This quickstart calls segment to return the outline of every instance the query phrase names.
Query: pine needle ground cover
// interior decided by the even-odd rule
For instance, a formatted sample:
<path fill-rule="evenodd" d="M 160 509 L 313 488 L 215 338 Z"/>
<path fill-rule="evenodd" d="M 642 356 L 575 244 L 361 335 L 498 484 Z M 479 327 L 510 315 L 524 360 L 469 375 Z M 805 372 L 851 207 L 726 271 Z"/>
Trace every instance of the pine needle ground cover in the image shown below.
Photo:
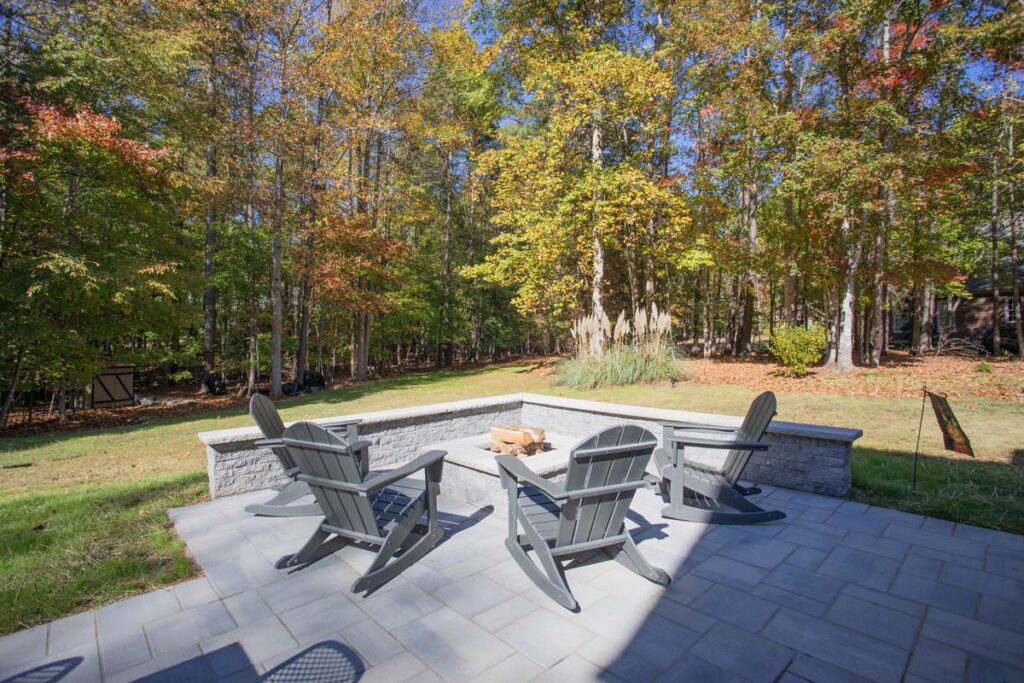
<path fill-rule="evenodd" d="M 187 578 L 197 573 L 164 514 L 168 508 L 196 503 L 206 495 L 205 455 L 196 433 L 252 424 L 241 406 L 211 414 L 162 420 L 122 428 L 0 439 L 0 575 L 0 633 L 6 633 Z M 942 451 L 941 434 L 926 413 L 916 493 L 910 490 L 912 461 L 920 411 L 920 398 L 873 398 L 788 390 L 779 392 L 779 419 L 858 428 L 865 432 L 853 451 L 853 500 L 1024 534 L 1024 403 L 962 395 L 952 404 L 979 457 L 975 460 Z M 426 372 L 360 384 L 279 403 L 284 419 L 291 420 L 386 409 L 522 391 L 667 408 L 742 415 L 760 387 L 682 382 L 673 387 L 641 385 L 582 390 L 551 386 L 550 373 L 524 364 L 466 371 Z M 996 375 L 1008 371 L 1003 363 L 994 365 Z"/>

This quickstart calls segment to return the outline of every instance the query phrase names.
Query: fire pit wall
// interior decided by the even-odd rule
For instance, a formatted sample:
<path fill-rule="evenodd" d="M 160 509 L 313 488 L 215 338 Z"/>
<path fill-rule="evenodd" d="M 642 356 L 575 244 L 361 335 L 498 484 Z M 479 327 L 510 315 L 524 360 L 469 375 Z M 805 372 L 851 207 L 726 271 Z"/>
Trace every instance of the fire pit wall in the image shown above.
<path fill-rule="evenodd" d="M 376 469 L 390 467 L 410 460 L 426 447 L 449 449 L 442 485 L 443 493 L 475 503 L 505 507 L 492 456 L 474 445 L 486 443 L 489 427 L 514 422 L 543 428 L 560 441 L 552 452 L 527 458 L 523 461 L 544 477 L 560 479 L 564 474 L 571 442 L 602 428 L 622 422 L 637 423 L 651 430 L 660 439 L 662 421 L 698 422 L 723 426 L 737 426 L 742 418 L 736 417 L 657 409 L 530 394 L 517 394 L 314 420 L 327 426 L 343 419 L 361 418 L 360 437 L 371 441 L 371 466 Z M 850 455 L 852 442 L 861 435 L 861 431 L 774 421 L 765 439 L 773 445 L 766 454 L 754 454 L 744 478 L 761 483 L 839 496 L 846 494 L 850 484 Z M 286 481 L 272 452 L 254 446 L 260 435 L 254 427 L 201 433 L 198 438 L 206 445 L 211 496 L 220 497 L 263 489 Z"/>

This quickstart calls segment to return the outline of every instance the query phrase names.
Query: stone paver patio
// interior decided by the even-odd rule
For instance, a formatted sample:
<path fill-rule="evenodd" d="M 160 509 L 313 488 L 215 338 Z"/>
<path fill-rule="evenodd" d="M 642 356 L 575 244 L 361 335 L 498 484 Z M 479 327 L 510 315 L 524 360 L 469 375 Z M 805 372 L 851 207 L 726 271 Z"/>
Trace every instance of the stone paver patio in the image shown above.
<path fill-rule="evenodd" d="M 412 569 L 369 597 L 353 595 L 347 589 L 371 557 L 369 552 L 353 546 L 291 575 L 274 569 L 272 562 L 300 546 L 318 520 L 255 518 L 243 512 L 244 505 L 268 497 L 267 492 L 223 499 L 171 512 L 177 528 L 206 577 L 0 638 L 0 681 L 266 680 L 287 681 L 645 681 L 1024 681 L 1024 537 L 769 486 L 760 504 L 788 512 L 786 521 L 751 527 L 712 527 L 661 519 L 659 500 L 647 490 L 639 493 L 629 522 L 644 554 L 675 577 L 667 589 L 651 584 L 612 561 L 593 561 L 567 571 L 569 583 L 583 610 L 568 613 L 534 588 L 505 551 L 506 519 L 449 499 L 441 502 L 449 538 Z"/>

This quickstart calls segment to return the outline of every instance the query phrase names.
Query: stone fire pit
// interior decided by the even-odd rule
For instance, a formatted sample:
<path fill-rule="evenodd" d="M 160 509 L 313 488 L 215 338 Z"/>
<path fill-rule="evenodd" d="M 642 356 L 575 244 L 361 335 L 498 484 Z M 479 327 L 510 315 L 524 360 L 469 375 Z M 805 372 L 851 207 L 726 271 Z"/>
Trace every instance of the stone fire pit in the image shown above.
<path fill-rule="evenodd" d="M 717 426 L 737 426 L 743 418 L 573 399 L 535 394 L 511 394 L 498 396 L 313 420 L 325 426 L 347 419 L 360 419 L 359 436 L 370 441 L 371 467 L 381 470 L 407 462 L 427 448 L 440 448 L 447 451 L 442 482 L 442 494 L 480 505 L 493 505 L 500 510 L 506 505 L 491 447 L 491 428 L 509 425 L 544 425 L 543 450 L 521 460 L 527 467 L 546 478 L 556 480 L 564 476 L 572 446 L 587 435 L 606 427 L 625 422 L 636 423 L 661 438 L 663 421 L 700 423 Z M 861 436 L 861 431 L 773 420 L 764 439 L 773 446 L 765 453 L 754 453 L 744 476 L 755 482 L 842 497 L 851 486 L 850 459 L 852 442 Z M 211 497 L 219 497 L 259 490 L 287 481 L 275 456 L 268 450 L 254 446 L 260 435 L 255 426 L 199 434 L 207 450 Z M 724 452 L 694 453 L 695 459 L 723 458 Z"/>

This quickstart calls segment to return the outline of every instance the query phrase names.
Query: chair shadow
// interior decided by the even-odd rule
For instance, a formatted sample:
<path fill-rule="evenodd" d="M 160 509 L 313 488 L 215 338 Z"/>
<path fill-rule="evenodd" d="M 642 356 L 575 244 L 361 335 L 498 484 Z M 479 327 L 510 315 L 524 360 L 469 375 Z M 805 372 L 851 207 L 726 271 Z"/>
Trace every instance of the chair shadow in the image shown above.
<path fill-rule="evenodd" d="M 438 511 L 438 523 L 444 533 L 443 537 L 430 552 L 435 552 L 454 535 L 465 531 L 480 523 L 494 512 L 493 506 L 488 505 L 478 509 L 468 516 Z M 364 549 L 368 552 L 376 552 L 379 547 L 366 543 L 353 541 L 340 537 L 334 537 L 322 546 L 315 556 L 306 563 L 284 567 L 279 565 L 278 569 L 284 570 L 290 575 L 307 569 L 330 557 L 336 552 L 348 546 Z M 427 533 L 421 518 L 422 533 Z M 372 594 L 376 590 L 370 590 L 367 595 Z M 279 562 L 290 556 L 286 555 Z M 396 557 L 402 557 L 400 552 Z M 411 503 L 411 499 L 406 502 Z"/>
<path fill-rule="evenodd" d="M 364 662 L 356 652 L 346 645 L 334 640 L 326 640 L 314 644 L 277 665 L 262 675 L 258 674 L 254 664 L 238 643 L 233 643 L 217 650 L 179 662 L 154 673 L 136 679 L 136 683 L 178 683 L 182 681 L 215 681 L 229 676 L 232 680 L 259 682 L 290 683 L 353 683 L 361 678 L 366 669 Z"/>
<path fill-rule="evenodd" d="M 82 663 L 83 657 L 71 657 L 69 658 L 47 663 L 14 675 L 3 680 L 2 683 L 55 683 L 63 679 Z"/>
<path fill-rule="evenodd" d="M 353 683 L 361 678 L 365 670 L 365 665 L 357 653 L 350 648 L 336 641 L 327 640 L 317 643 L 275 667 L 262 676 L 260 680 L 269 683 Z"/>

